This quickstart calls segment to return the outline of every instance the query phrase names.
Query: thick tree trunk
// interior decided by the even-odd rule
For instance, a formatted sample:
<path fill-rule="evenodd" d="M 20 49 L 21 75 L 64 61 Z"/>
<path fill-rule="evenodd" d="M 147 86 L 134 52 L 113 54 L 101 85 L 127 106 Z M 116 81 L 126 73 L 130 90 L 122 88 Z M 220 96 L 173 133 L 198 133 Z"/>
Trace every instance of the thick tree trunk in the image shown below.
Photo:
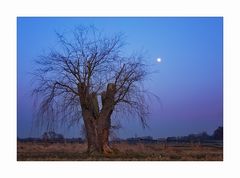
<path fill-rule="evenodd" d="M 101 146 L 104 154 L 112 153 L 113 152 L 110 146 L 109 145 L 109 136 L 111 125 L 111 115 L 113 111 L 114 107 L 114 97 L 116 92 L 116 88 L 115 84 L 113 84 L 109 83 L 107 87 L 107 91 L 103 93 L 102 94 L 101 99 L 102 97 L 102 108 L 99 119 L 99 134 L 101 138 Z"/>
<path fill-rule="evenodd" d="M 93 118 L 89 116 L 90 117 L 86 117 L 86 115 L 82 117 L 84 117 L 84 122 L 86 133 L 87 140 L 88 146 L 88 150 L 87 150 L 89 154 L 93 154 L 97 152 L 99 152 L 99 146 L 97 140 L 98 140 L 97 135 L 97 127 L 96 127 L 97 125 Z"/>
<path fill-rule="evenodd" d="M 88 144 L 88 150 L 87 150 L 90 155 L 97 154 L 97 153 L 104 154 L 108 154 L 112 153 L 112 150 L 110 146 L 109 145 L 109 134 L 110 126 L 108 122 L 110 121 L 110 118 L 100 118 L 96 120 L 89 117 L 90 118 L 86 119 L 85 124 L 87 138 Z"/>
<path fill-rule="evenodd" d="M 98 153 L 103 154 L 108 154 L 112 153 L 112 150 L 109 144 L 109 133 L 111 126 L 111 115 L 113 111 L 114 107 L 114 97 L 116 90 L 116 88 L 114 84 L 108 84 L 106 93 L 104 91 L 101 97 L 102 97 L 102 108 L 100 112 L 99 109 L 97 97 L 95 93 L 93 93 L 89 94 L 83 84 L 82 83 L 79 87 L 80 99 L 82 111 L 83 118 L 86 131 L 86 133 L 88 144 L 88 152 L 90 155 Z"/>
<path fill-rule="evenodd" d="M 100 152 L 106 154 L 112 153 L 112 150 L 109 144 L 109 131 L 111 126 L 110 123 L 110 116 L 109 118 L 105 117 L 100 117 L 98 120 L 98 139 L 100 148 Z"/>

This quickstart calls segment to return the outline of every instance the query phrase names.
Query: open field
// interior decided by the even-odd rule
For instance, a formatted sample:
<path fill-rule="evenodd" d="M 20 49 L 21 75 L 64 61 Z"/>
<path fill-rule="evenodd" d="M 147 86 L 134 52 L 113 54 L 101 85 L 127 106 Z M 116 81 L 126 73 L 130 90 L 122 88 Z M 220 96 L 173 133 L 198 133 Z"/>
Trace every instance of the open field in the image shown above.
<path fill-rule="evenodd" d="M 27 142 L 29 143 L 17 142 L 17 160 L 20 161 L 85 161 L 96 160 L 109 161 L 113 160 L 118 161 L 209 161 L 223 161 L 223 146 L 215 146 L 210 144 L 206 145 L 200 144 L 183 143 L 167 144 L 161 143 L 153 144 L 139 143 L 135 144 L 131 144 L 124 142 L 120 143 L 116 143 L 110 144 L 114 150 L 113 154 L 104 156 L 100 155 L 89 157 L 86 153 L 87 145 L 84 143 L 81 144 L 77 143 L 55 143 L 49 144 L 39 143 L 35 143 Z"/>

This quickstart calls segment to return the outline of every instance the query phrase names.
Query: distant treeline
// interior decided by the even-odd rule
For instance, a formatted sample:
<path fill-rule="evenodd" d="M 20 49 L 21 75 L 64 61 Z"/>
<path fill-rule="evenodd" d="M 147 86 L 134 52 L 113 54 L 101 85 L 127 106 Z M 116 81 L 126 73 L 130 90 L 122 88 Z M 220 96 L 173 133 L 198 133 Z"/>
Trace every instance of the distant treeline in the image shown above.
<path fill-rule="evenodd" d="M 18 141 L 22 142 L 26 142 L 41 143 L 45 143 L 43 142 L 52 143 L 84 143 L 84 140 L 81 138 L 71 138 L 55 139 L 51 139 L 45 140 L 41 138 L 34 138 L 31 137 L 27 138 L 17 138 Z"/>
<path fill-rule="evenodd" d="M 209 135 L 205 132 L 204 132 L 197 134 L 190 134 L 187 136 L 175 137 L 171 137 L 154 139 L 150 136 L 142 137 L 135 137 L 126 139 L 126 141 L 130 143 L 141 142 L 147 142 L 151 143 L 160 142 L 182 142 L 180 143 L 189 142 L 200 142 L 204 143 L 218 141 L 223 141 L 223 127 L 218 127 L 214 132 L 212 135 Z M 125 141 L 123 140 L 115 140 L 118 141 Z"/>
<path fill-rule="evenodd" d="M 223 127 L 218 127 L 214 132 L 212 135 L 209 135 L 205 132 L 204 132 L 197 134 L 190 134 L 187 136 L 175 137 L 171 137 L 154 139 L 150 136 L 140 137 L 135 137 L 124 139 L 115 139 L 111 142 L 127 142 L 131 144 L 142 142 L 145 143 L 157 143 L 162 142 L 166 143 L 177 142 L 184 143 L 197 142 L 208 143 L 206 142 L 222 141 L 223 139 Z M 17 138 L 18 141 L 23 142 L 30 142 L 39 143 L 43 142 L 54 143 L 84 143 L 84 139 L 80 138 L 64 138 L 63 134 L 58 134 L 52 131 L 50 132 L 45 132 L 42 136 L 42 138 Z"/>
<path fill-rule="evenodd" d="M 82 143 L 85 141 L 81 138 L 63 138 L 65 137 L 61 134 L 56 133 L 53 131 L 49 131 L 51 132 L 45 132 L 42 136 L 41 138 L 31 138 L 33 137 L 27 138 L 17 138 L 18 141 L 25 142 L 33 142 L 38 143 L 42 142 L 55 143 Z"/>

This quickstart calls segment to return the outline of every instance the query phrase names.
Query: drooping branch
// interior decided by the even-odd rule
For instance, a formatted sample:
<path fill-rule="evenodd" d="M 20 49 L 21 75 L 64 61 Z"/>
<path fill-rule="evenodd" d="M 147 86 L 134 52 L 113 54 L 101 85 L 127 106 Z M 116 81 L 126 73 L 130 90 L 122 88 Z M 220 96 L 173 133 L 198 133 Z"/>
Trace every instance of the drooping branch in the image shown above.
<path fill-rule="evenodd" d="M 123 56 L 122 49 L 123 44 L 121 40 L 122 35 L 116 35 L 112 37 L 105 37 L 94 28 L 88 28 L 78 27 L 73 33 L 73 35 L 66 35 L 57 33 L 59 44 L 56 48 L 52 50 L 46 55 L 40 56 L 36 62 L 38 66 L 34 74 L 34 79 L 35 83 L 33 92 L 35 96 L 40 96 L 38 102 L 38 108 L 42 118 L 54 118 L 54 121 L 70 122 L 77 121 L 81 118 L 83 109 L 91 114 L 93 118 L 97 119 L 100 117 L 103 110 L 108 110 L 107 115 L 111 116 L 112 112 L 118 108 L 128 111 L 131 113 L 135 112 L 141 118 L 145 118 L 147 111 L 146 103 L 144 101 L 144 91 L 141 86 L 141 83 L 147 74 L 141 55 L 135 55 L 128 57 Z M 98 101 L 98 96 L 101 96 L 102 101 L 101 105 Z"/>

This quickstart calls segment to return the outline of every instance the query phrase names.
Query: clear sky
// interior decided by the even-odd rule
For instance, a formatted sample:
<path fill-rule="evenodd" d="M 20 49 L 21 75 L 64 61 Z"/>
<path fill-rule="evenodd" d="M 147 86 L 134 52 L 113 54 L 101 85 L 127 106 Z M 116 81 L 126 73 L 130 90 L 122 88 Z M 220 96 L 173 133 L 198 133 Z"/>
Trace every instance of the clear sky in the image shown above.
<path fill-rule="evenodd" d="M 107 34 L 112 34 L 120 32 L 124 33 L 127 46 L 124 48 L 127 53 L 144 49 L 146 52 L 146 61 L 151 67 L 156 72 L 147 78 L 144 84 L 149 91 L 159 96 L 161 100 L 161 105 L 155 101 L 149 102 L 150 110 L 151 113 L 148 122 L 150 128 L 143 130 L 139 121 L 133 118 L 122 118 L 121 121 L 123 128 L 118 132 L 118 136 L 122 138 L 147 135 L 155 137 L 180 136 L 205 131 L 211 134 L 219 126 L 223 126 L 223 18 L 219 17 L 209 18 L 205 17 L 191 18 L 182 17 L 176 18 L 172 17 L 158 18 L 119 18 L 35 18 L 19 17 L 17 20 L 17 133 L 19 137 L 40 136 L 42 132 L 32 127 L 33 111 L 32 100 L 30 95 L 31 89 L 31 76 L 30 74 L 35 66 L 34 61 L 38 56 L 49 50 L 49 48 L 56 46 L 57 42 L 55 31 L 62 32 L 68 31 L 79 25 L 93 25 Z M 78 126 L 69 130 L 65 128 L 56 130 L 68 137 L 79 137 L 80 132 Z M 161 62 L 157 63 L 157 58 L 161 58 Z"/>

